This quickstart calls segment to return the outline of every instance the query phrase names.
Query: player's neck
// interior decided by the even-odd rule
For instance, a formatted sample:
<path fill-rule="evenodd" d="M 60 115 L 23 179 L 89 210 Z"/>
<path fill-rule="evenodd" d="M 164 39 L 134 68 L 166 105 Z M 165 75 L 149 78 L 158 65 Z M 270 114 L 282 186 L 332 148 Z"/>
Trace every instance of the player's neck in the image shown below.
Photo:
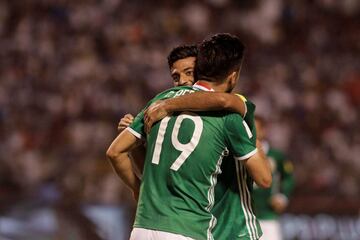
<path fill-rule="evenodd" d="M 203 80 L 199 80 L 192 86 L 194 87 L 204 91 L 215 91 L 212 86 L 211 82 L 210 82 Z"/>
<path fill-rule="evenodd" d="M 227 85 L 222 83 L 219 84 L 219 83 L 207 81 L 205 80 L 199 80 L 194 84 L 203 87 L 200 89 L 208 91 L 222 92 L 225 92 L 227 87 Z"/>

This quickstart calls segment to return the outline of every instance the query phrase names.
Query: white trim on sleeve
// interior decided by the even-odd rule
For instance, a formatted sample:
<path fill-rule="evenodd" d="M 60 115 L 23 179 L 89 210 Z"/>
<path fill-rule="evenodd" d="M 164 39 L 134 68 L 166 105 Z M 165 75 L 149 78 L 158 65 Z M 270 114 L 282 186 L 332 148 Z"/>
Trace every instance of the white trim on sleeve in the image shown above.
<path fill-rule="evenodd" d="M 249 127 L 245 121 L 244 119 L 243 122 L 242 122 L 245 129 L 249 138 L 251 139 L 253 136 L 253 135 Z"/>
<path fill-rule="evenodd" d="M 126 130 L 127 130 L 132 134 L 139 139 L 143 139 L 143 136 L 139 133 L 135 131 L 135 130 L 129 127 L 127 127 Z"/>
<path fill-rule="evenodd" d="M 241 160 L 239 161 L 244 160 L 245 160 L 249 158 L 255 154 L 256 154 L 258 150 L 256 147 L 254 150 L 250 152 L 245 155 L 240 157 L 235 157 L 235 156 L 233 157 L 237 160 Z"/>

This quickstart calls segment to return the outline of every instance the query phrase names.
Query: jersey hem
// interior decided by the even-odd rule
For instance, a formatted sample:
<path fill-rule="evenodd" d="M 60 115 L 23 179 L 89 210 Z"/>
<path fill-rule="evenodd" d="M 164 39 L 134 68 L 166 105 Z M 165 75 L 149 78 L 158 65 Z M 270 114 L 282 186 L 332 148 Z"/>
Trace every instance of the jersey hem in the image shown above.
<path fill-rule="evenodd" d="M 137 138 L 140 139 L 144 138 L 143 137 L 140 133 L 137 132 L 133 129 L 129 127 L 127 127 L 126 130 L 127 130 Z"/>

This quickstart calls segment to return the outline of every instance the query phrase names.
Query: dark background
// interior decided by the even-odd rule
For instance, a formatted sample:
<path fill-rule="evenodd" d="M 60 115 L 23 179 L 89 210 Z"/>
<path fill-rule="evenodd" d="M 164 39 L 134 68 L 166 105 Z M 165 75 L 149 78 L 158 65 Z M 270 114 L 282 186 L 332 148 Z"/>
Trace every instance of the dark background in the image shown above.
<path fill-rule="evenodd" d="M 105 151 L 117 133 L 117 121 L 126 113 L 136 114 L 156 93 L 172 86 L 166 60 L 166 56 L 173 47 L 186 43 L 195 43 L 216 32 L 229 32 L 238 36 L 246 43 L 247 50 L 239 85 L 236 90 L 256 103 L 258 113 L 269 121 L 269 139 L 273 146 L 285 151 L 295 166 L 296 187 L 288 212 L 295 214 L 312 214 L 358 215 L 360 210 L 360 54 L 360 3 L 356 0 L 303 0 L 255 0 L 233 1 L 228 0 L 172 1 L 79 0 L 75 1 L 57 0 L 1 0 L 0 5 L 0 215 L 24 219 L 34 210 L 45 206 L 55 212 L 58 220 L 47 234 L 58 237 L 45 239 L 70 239 L 66 229 L 73 229 L 75 239 L 82 239 L 82 228 L 96 236 L 94 222 L 81 211 L 86 206 L 110 207 L 122 211 L 124 215 L 120 224 L 126 237 L 135 205 L 128 191 L 112 171 L 105 157 Z M 0 235 L 15 236 L 8 233 L 0 219 Z M 41 230 L 34 239 L 40 239 Z"/>

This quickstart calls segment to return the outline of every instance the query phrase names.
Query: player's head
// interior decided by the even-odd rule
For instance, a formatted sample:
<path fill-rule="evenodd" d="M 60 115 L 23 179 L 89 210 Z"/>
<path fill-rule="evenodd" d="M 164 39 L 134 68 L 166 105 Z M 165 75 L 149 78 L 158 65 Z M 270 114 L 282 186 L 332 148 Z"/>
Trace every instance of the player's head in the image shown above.
<path fill-rule="evenodd" d="M 189 86 L 193 85 L 194 81 L 194 74 L 195 62 L 197 55 L 197 49 L 196 45 L 182 45 L 173 49 L 168 56 L 168 63 L 170 71 L 172 77 L 174 82 L 174 86 Z"/>
<path fill-rule="evenodd" d="M 199 80 L 204 80 L 209 82 L 222 83 L 227 82 L 228 86 L 227 92 L 231 92 L 231 91 L 235 86 L 240 73 L 242 61 L 244 53 L 245 48 L 243 44 L 238 37 L 228 34 L 221 33 L 223 34 L 217 34 L 209 38 L 204 40 L 198 47 L 198 52 L 196 64 L 196 75 Z"/>
<path fill-rule="evenodd" d="M 260 141 L 264 140 L 266 136 L 266 122 L 264 118 L 260 116 L 256 115 L 255 117 L 255 121 L 256 131 L 257 139 Z"/>

